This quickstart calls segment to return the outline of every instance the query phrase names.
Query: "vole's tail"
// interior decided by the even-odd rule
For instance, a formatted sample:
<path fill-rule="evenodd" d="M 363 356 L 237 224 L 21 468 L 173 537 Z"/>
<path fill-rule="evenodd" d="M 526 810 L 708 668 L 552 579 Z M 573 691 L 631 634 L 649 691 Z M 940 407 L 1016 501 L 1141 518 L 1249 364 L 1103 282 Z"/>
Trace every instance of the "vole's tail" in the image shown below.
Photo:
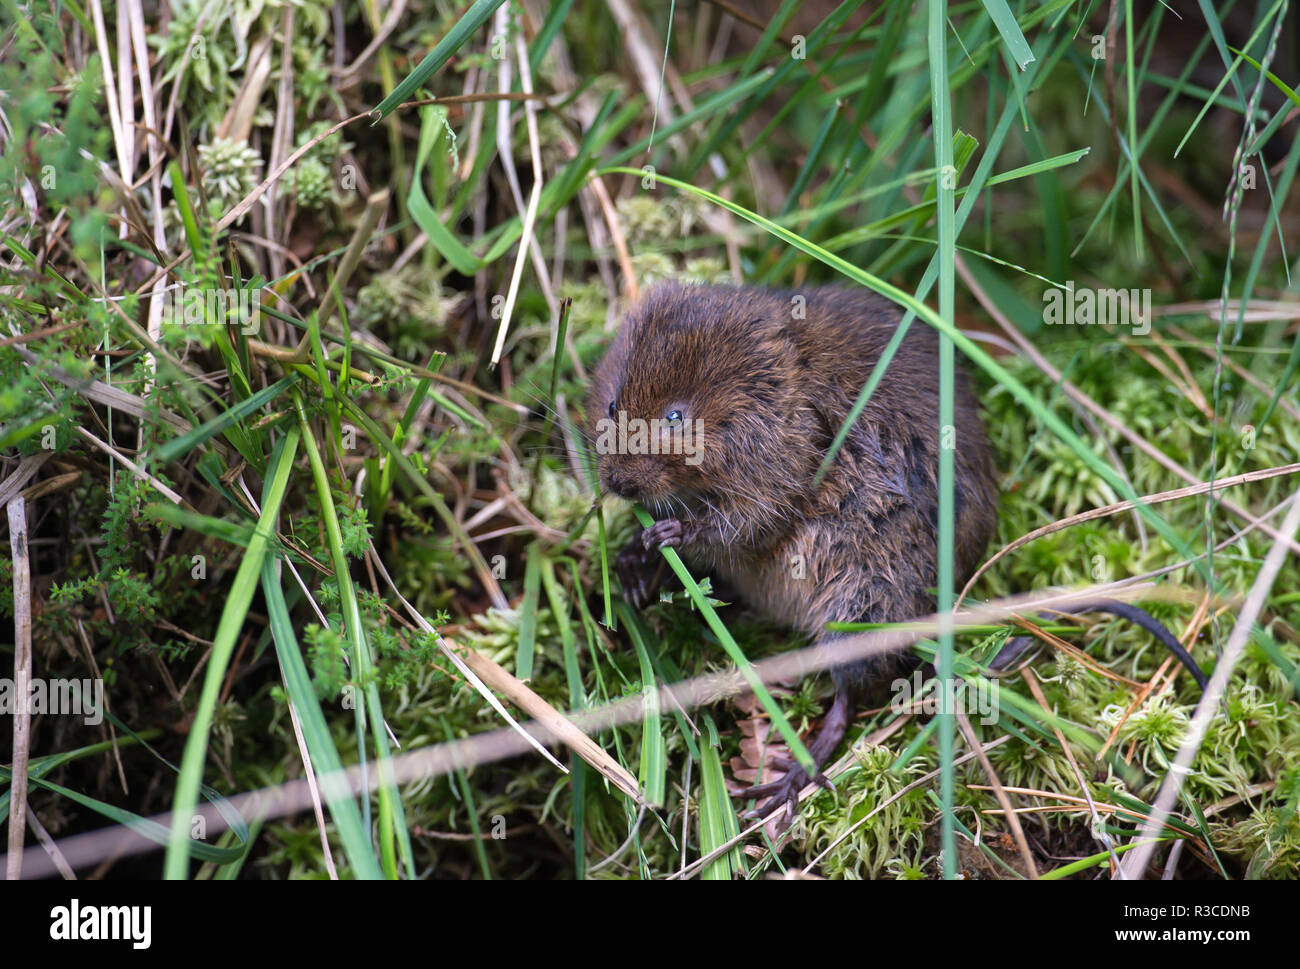
<path fill-rule="evenodd" d="M 1160 622 L 1140 607 L 1110 599 L 1100 599 L 1069 607 L 1068 612 L 1074 614 L 1093 612 L 1107 612 L 1129 620 L 1151 633 L 1177 658 L 1193 677 L 1204 692 L 1209 683 L 1207 677 L 1177 638 Z M 990 664 L 990 668 L 999 670 L 1007 668 L 1025 651 L 1034 640 L 1032 636 L 1021 636 L 1010 639 Z"/>

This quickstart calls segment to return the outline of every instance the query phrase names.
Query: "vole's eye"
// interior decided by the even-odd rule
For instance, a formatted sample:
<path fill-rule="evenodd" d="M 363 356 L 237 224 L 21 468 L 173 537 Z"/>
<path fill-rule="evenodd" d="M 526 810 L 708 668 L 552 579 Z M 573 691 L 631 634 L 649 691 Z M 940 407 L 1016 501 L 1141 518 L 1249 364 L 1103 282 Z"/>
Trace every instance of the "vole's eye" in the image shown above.
<path fill-rule="evenodd" d="M 609 405 L 608 411 L 610 419 L 617 419 L 617 413 L 616 402 L 611 401 Z"/>
<path fill-rule="evenodd" d="M 675 428 L 682 424 L 682 414 L 680 410 L 672 410 L 666 416 L 667 426 Z"/>

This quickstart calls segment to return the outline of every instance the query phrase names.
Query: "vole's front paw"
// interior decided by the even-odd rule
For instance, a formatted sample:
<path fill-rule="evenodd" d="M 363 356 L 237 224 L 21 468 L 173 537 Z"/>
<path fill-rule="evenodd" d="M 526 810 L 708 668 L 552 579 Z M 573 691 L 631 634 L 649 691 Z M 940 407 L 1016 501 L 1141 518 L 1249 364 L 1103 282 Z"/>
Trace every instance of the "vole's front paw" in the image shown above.
<path fill-rule="evenodd" d="M 679 547 L 690 542 L 693 531 L 692 525 L 675 518 L 668 518 L 656 522 L 653 526 L 644 530 L 641 534 L 642 545 L 647 549 L 656 549 L 664 547 Z"/>
<path fill-rule="evenodd" d="M 665 562 L 653 547 L 648 548 L 635 536 L 621 551 L 615 561 L 615 568 L 626 596 L 631 605 L 639 611 L 651 602 L 661 583 Z"/>
<path fill-rule="evenodd" d="M 658 550 L 662 548 L 689 545 L 700 536 L 700 524 L 694 520 L 682 521 L 674 517 L 655 522 L 650 528 L 641 530 L 622 550 L 616 559 L 615 567 L 628 600 L 634 607 L 641 609 L 651 602 L 667 574 L 667 564 Z"/>

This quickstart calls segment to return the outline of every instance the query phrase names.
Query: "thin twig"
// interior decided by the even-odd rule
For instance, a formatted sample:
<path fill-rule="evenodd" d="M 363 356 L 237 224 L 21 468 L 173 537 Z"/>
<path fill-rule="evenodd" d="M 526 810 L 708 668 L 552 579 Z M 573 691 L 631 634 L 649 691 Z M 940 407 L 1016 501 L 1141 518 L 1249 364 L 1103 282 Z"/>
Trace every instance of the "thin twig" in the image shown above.
<path fill-rule="evenodd" d="M 33 672 L 31 582 L 25 500 L 19 494 L 6 505 L 10 536 L 15 645 L 14 666 L 14 679 L 17 702 L 13 711 L 14 725 L 12 741 L 12 756 L 6 878 L 11 881 L 18 880 L 22 874 L 27 806 L 29 749 L 31 725 L 31 710 L 28 701 Z"/>
<path fill-rule="evenodd" d="M 995 797 L 1004 810 L 1006 819 L 1025 865 L 1030 878 L 1035 879 L 1039 878 L 1039 873 L 1019 819 L 1015 813 L 1009 798 L 965 712 L 958 708 L 956 715 L 958 724 L 969 746 L 974 753 L 991 785 Z"/>

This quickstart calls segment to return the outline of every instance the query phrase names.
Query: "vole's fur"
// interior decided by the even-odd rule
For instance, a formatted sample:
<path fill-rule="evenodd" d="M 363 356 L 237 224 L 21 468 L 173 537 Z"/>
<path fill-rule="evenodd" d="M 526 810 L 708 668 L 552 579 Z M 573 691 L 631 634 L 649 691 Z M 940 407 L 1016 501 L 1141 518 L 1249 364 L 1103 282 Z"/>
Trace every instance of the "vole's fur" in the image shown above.
<path fill-rule="evenodd" d="M 787 292 L 752 288 L 660 284 L 632 308 L 595 375 L 586 413 L 593 442 L 612 413 L 631 419 L 681 418 L 683 426 L 660 429 L 659 442 L 668 451 L 675 435 L 698 428 L 697 453 L 624 453 L 627 447 L 597 448 L 601 488 L 643 503 L 659 520 L 619 555 L 619 571 L 626 592 L 641 605 L 650 596 L 661 545 L 676 545 L 691 567 L 721 579 L 755 609 L 823 641 L 829 621 L 902 621 L 934 611 L 938 447 L 938 338 L 929 326 L 914 323 L 821 484 L 812 483 L 829 445 L 898 324 L 894 305 L 861 289 L 809 288 Z M 995 529 L 997 488 L 989 446 L 966 375 L 957 371 L 954 430 L 956 582 L 973 571 Z M 893 655 L 835 671 L 836 699 L 809 751 L 821 763 L 834 751 L 849 723 L 852 702 L 873 686 L 888 683 L 907 660 Z M 790 804 L 808 778 L 795 770 L 756 792 Z"/>

